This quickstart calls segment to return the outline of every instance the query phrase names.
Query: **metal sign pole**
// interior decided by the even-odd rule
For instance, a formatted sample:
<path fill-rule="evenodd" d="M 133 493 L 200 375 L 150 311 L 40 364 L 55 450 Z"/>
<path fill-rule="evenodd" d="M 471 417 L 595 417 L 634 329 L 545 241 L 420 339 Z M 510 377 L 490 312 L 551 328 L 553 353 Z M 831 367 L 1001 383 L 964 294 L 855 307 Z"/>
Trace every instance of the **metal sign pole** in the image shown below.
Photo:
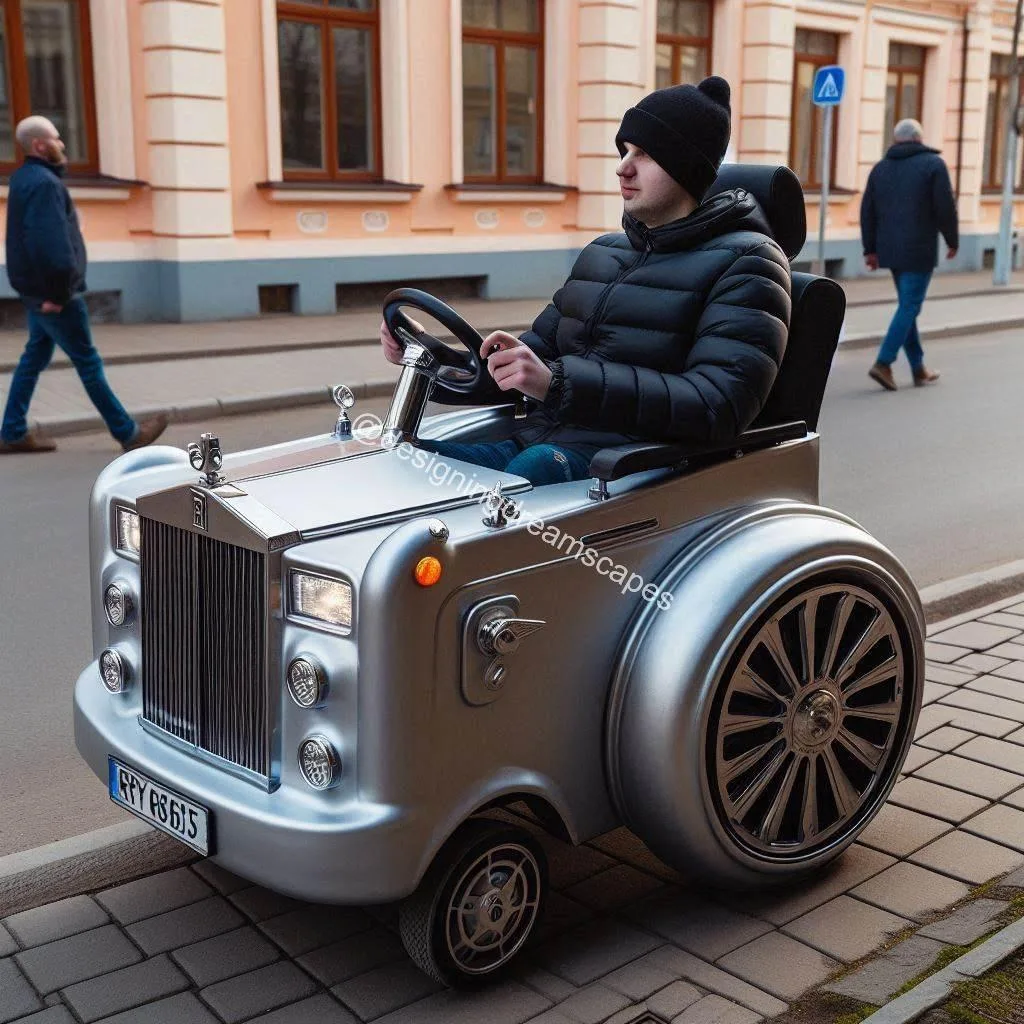
<path fill-rule="evenodd" d="M 1022 0 L 1017 0 L 1013 33 L 1011 71 L 1009 83 L 1009 102 L 1005 128 L 1005 146 L 1002 196 L 998 242 L 996 247 L 993 285 L 1004 286 L 1009 284 L 1012 261 L 1012 241 L 1014 206 L 1014 178 L 1016 163 L 1018 137 L 1016 119 L 1020 85 L 1020 60 L 1018 52 L 1022 21 Z"/>
<path fill-rule="evenodd" d="M 831 161 L 831 144 L 833 109 L 833 105 L 829 105 L 824 108 L 824 137 L 822 149 L 821 185 L 820 200 L 818 250 L 817 268 L 815 272 L 820 276 L 824 276 L 826 267 L 825 256 L 825 237 L 829 197 Z"/>

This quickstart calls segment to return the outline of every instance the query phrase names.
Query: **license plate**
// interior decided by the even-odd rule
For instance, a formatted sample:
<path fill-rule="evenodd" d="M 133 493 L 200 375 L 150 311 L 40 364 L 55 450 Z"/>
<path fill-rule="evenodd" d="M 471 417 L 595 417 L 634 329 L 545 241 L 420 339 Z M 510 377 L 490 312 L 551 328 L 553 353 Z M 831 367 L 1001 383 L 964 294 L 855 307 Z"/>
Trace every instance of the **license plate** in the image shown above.
<path fill-rule="evenodd" d="M 156 783 L 141 773 L 108 756 L 109 795 L 112 800 L 148 822 L 204 855 L 209 855 L 209 810 Z"/>

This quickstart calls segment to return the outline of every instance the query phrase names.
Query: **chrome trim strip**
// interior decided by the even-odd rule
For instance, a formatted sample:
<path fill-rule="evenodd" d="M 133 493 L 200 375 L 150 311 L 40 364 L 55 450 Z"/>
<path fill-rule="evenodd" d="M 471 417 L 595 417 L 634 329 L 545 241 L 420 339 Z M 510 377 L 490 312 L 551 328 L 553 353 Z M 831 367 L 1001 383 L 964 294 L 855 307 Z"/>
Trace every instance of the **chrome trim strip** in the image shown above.
<path fill-rule="evenodd" d="M 158 739 L 167 743 L 174 748 L 216 768 L 254 785 L 267 792 L 273 792 L 281 785 L 278 779 L 271 779 L 185 741 L 140 715 L 138 721 L 143 730 Z"/>
<path fill-rule="evenodd" d="M 660 521 L 656 518 L 649 518 L 585 535 L 580 538 L 580 543 L 587 547 L 595 547 L 602 544 L 616 541 L 633 534 L 658 528 Z"/>

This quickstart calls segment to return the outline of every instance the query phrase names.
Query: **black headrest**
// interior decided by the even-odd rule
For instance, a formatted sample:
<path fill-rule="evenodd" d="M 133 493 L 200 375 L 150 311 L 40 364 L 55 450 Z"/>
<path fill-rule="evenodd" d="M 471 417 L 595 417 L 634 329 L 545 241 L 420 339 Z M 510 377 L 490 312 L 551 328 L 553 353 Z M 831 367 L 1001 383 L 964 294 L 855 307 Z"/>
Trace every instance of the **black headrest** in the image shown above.
<path fill-rule="evenodd" d="M 833 280 L 804 273 L 792 273 L 792 310 L 788 340 L 783 361 L 766 403 L 755 423 L 757 427 L 802 420 L 814 431 L 816 428 L 830 370 L 845 316 L 846 296 L 841 286 Z"/>
<path fill-rule="evenodd" d="M 802 189 L 799 180 L 792 170 L 784 166 L 743 164 L 723 164 L 716 179 L 705 198 L 736 188 L 743 188 L 754 196 L 767 218 L 775 239 L 789 258 L 793 259 L 802 249 L 806 239 L 806 213 Z"/>

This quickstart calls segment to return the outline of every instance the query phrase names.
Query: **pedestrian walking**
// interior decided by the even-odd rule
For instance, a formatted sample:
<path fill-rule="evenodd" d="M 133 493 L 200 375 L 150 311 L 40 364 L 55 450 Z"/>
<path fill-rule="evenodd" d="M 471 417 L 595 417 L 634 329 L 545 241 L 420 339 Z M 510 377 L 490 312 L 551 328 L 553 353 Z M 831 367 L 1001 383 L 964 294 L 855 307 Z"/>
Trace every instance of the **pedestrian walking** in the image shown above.
<path fill-rule="evenodd" d="M 167 417 L 162 415 L 137 423 L 122 406 L 106 380 L 102 360 L 92 341 L 85 295 L 86 250 L 71 196 L 62 179 L 66 166 L 64 145 L 55 126 L 48 119 L 35 115 L 19 122 L 15 137 L 26 154 L 23 165 L 11 176 L 7 206 L 6 261 L 8 279 L 28 310 L 29 339 L 11 381 L 0 434 L 0 453 L 55 451 L 56 445 L 28 430 L 27 413 L 39 376 L 48 365 L 57 345 L 67 354 L 89 396 L 112 434 L 126 452 L 152 443 L 167 427 Z"/>
<path fill-rule="evenodd" d="M 947 260 L 955 257 L 959 246 L 957 209 L 947 168 L 938 151 L 923 144 L 923 129 L 916 120 L 904 119 L 895 126 L 893 145 L 870 173 L 861 206 L 861 233 L 865 262 L 869 269 L 890 268 L 897 289 L 898 305 L 869 376 L 887 390 L 898 390 L 891 368 L 902 347 L 910 363 L 915 386 L 933 383 L 939 379 L 939 372 L 926 368 L 916 320 L 922 307 L 933 272 L 937 264 L 938 237 L 940 232 L 947 245 Z"/>

